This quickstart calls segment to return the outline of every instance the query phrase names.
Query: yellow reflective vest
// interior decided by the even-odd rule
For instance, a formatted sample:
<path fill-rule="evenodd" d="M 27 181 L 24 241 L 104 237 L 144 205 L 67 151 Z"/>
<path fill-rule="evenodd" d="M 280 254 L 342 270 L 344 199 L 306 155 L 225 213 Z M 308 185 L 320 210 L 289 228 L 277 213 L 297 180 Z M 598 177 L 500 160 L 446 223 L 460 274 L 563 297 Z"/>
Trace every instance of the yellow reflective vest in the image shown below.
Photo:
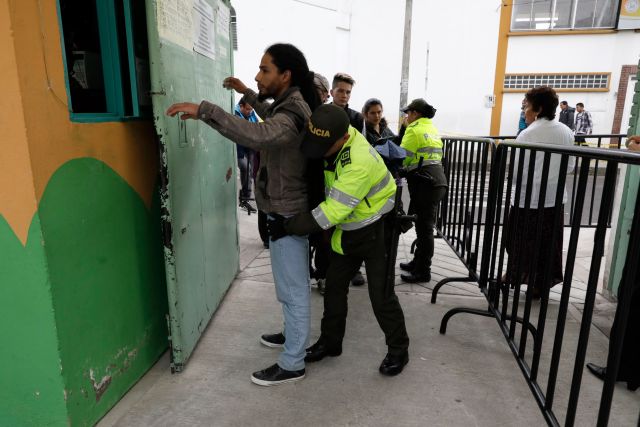
<path fill-rule="evenodd" d="M 348 130 L 349 138 L 340 151 L 331 165 L 325 160 L 325 200 L 312 210 L 312 214 L 317 223 L 325 230 L 336 226 L 331 242 L 333 251 L 343 254 L 341 243 L 342 232 L 359 229 L 371 224 L 380 219 L 386 213 L 392 210 L 395 202 L 396 184 L 379 154 L 356 129 L 350 126 Z"/>
<path fill-rule="evenodd" d="M 403 166 L 410 170 L 417 168 L 420 163 L 420 159 L 423 158 L 422 165 L 436 164 L 440 164 L 443 156 L 442 143 L 438 129 L 436 128 L 431 119 L 422 117 L 409 124 L 407 127 L 400 146 L 407 151 L 407 156 L 403 162 Z"/>

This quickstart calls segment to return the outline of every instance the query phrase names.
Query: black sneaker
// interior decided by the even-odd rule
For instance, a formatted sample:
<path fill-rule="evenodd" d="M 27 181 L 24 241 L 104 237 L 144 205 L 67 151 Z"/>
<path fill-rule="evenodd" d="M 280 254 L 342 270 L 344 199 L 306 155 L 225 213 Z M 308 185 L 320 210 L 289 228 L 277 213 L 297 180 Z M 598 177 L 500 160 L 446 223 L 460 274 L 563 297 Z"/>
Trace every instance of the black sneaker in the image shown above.
<path fill-rule="evenodd" d="M 248 201 L 244 200 L 243 200 L 239 202 L 239 207 L 247 211 L 249 214 L 257 212 L 257 209 L 252 206 Z"/>
<path fill-rule="evenodd" d="M 305 369 L 294 371 L 290 371 L 280 368 L 278 364 L 275 364 L 265 369 L 253 373 L 250 380 L 257 385 L 266 386 L 271 386 L 298 381 L 304 379 L 305 375 Z"/>
<path fill-rule="evenodd" d="M 260 340 L 261 344 L 262 344 L 268 347 L 275 348 L 279 348 L 284 346 L 285 340 L 285 336 L 281 333 L 277 333 L 275 334 L 265 334 L 261 336 Z"/>

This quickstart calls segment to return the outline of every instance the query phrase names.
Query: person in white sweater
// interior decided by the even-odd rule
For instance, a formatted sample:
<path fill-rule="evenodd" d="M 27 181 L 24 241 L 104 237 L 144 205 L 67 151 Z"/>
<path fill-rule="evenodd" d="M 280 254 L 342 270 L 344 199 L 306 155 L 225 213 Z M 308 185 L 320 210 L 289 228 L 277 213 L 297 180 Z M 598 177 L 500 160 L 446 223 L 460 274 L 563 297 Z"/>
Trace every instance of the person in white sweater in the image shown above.
<path fill-rule="evenodd" d="M 560 221 L 564 221 L 564 204 L 567 200 L 566 188 L 558 189 L 561 156 L 557 154 L 551 155 L 547 178 L 546 191 L 542 207 L 539 203 L 543 168 L 544 153 L 538 152 L 536 156 L 532 182 L 528 184 L 530 150 L 526 150 L 522 171 L 521 180 L 517 180 L 519 172 L 517 157 L 515 167 L 510 209 L 507 226 L 508 239 L 507 244 L 508 259 L 506 279 L 512 286 L 517 283 L 530 285 L 534 298 L 539 298 L 543 291 L 563 281 L 562 253 L 563 231 L 562 222 L 554 229 L 553 225 L 556 212 L 560 209 Z M 557 94 L 552 88 L 543 86 L 529 90 L 525 97 L 525 116 L 528 126 L 518 135 L 516 142 L 552 144 L 573 146 L 573 137 L 571 130 L 563 124 L 554 120 L 559 102 Z M 536 239 L 538 232 L 538 219 L 542 214 L 542 237 L 540 247 L 536 247 Z M 528 185 L 532 186 L 529 210 L 525 206 L 526 194 Z M 549 259 L 548 253 L 551 253 L 550 272 L 548 279 L 544 280 L 544 271 Z M 564 191 L 561 205 L 556 205 L 556 191 Z M 571 156 L 566 173 L 572 171 L 575 160 Z M 515 200 L 517 187 L 520 187 L 519 199 Z M 532 259 L 537 259 L 537 264 L 531 269 Z"/>

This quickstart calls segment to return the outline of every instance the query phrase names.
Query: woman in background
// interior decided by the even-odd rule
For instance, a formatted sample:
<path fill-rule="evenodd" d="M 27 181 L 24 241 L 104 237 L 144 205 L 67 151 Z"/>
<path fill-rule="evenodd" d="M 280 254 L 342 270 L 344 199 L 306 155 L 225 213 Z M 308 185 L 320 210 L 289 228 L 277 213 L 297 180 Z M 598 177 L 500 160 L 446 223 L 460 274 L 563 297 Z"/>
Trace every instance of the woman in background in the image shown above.
<path fill-rule="evenodd" d="M 508 257 L 506 281 L 512 285 L 518 283 L 530 286 L 534 300 L 540 298 L 544 290 L 563 282 L 562 248 L 563 244 L 563 228 L 561 224 L 554 228 L 554 219 L 556 212 L 560 209 L 560 218 L 564 219 L 564 204 L 567 200 L 567 193 L 565 188 L 561 205 L 555 206 L 556 192 L 559 178 L 561 155 L 551 155 L 543 207 L 538 210 L 544 154 L 537 152 L 532 182 L 528 184 L 529 167 L 529 153 L 527 150 L 521 173 L 521 181 L 517 183 L 518 167 L 514 167 L 514 182 L 512 192 L 512 197 L 507 226 L 508 241 L 506 246 Z M 543 86 L 529 90 L 525 96 L 524 110 L 527 127 L 516 137 L 516 142 L 544 143 L 573 146 L 573 137 L 571 130 L 563 124 L 554 120 L 559 102 L 556 92 L 550 87 Z M 538 219 L 542 215 L 542 234 L 544 241 L 537 249 L 536 244 L 538 234 Z M 547 251 L 551 251 L 549 280 L 544 281 L 544 272 L 548 260 Z M 532 186 L 529 208 L 525 209 L 525 202 L 528 185 Z M 567 172 L 573 170 L 574 158 L 570 156 Z M 538 259 L 533 271 L 529 271 L 531 259 Z M 518 184 L 520 188 L 519 200 L 514 200 Z"/>

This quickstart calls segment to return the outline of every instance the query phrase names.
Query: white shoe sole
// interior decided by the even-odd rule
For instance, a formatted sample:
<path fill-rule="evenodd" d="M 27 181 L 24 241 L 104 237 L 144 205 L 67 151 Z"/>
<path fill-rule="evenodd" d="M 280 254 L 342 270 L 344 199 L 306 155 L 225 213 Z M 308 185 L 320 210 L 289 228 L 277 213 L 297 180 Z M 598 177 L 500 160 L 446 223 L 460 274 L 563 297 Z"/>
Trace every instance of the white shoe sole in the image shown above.
<path fill-rule="evenodd" d="M 255 384 L 262 386 L 274 386 L 299 381 L 305 378 L 305 374 L 301 375 L 301 376 L 288 379 L 279 381 L 267 381 L 256 378 L 252 375 L 251 377 L 251 381 Z"/>
<path fill-rule="evenodd" d="M 260 340 L 261 345 L 262 344 L 270 348 L 281 348 L 285 346 L 282 344 L 278 344 L 267 341 L 262 338 Z"/>

